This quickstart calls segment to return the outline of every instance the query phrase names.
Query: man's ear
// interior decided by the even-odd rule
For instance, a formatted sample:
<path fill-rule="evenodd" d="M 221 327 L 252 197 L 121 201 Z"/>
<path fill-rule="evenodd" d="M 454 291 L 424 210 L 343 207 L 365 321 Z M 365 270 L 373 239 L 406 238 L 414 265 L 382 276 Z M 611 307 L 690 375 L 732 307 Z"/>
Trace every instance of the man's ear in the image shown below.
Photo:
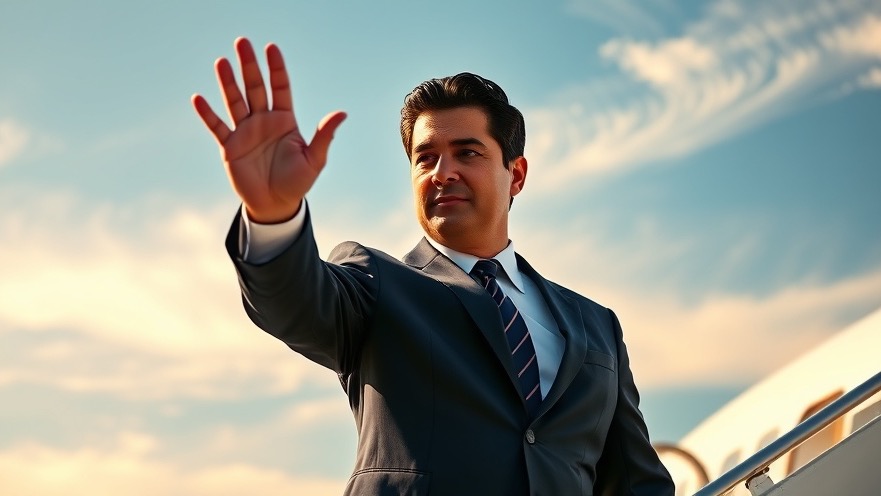
<path fill-rule="evenodd" d="M 512 177 L 510 189 L 510 194 L 512 198 L 521 192 L 524 187 L 527 173 L 528 165 L 526 158 L 523 156 L 519 156 L 510 162 L 509 168 Z"/>

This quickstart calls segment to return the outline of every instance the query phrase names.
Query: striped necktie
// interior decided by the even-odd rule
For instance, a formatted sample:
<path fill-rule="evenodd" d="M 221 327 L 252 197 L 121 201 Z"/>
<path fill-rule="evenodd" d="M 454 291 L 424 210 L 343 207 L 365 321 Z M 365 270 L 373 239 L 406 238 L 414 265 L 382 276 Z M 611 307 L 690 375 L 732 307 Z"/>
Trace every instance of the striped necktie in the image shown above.
<path fill-rule="evenodd" d="M 494 260 L 479 260 L 474 267 L 471 272 L 481 282 L 498 306 L 500 311 L 505 331 L 505 335 L 511 351 L 514 370 L 518 375 L 521 393 L 524 397 L 527 409 L 531 417 L 535 416 L 541 403 L 540 378 L 539 370 L 534 346 L 525 322 L 518 310 L 513 303 L 503 292 L 495 279 L 499 268 L 498 262 Z"/>

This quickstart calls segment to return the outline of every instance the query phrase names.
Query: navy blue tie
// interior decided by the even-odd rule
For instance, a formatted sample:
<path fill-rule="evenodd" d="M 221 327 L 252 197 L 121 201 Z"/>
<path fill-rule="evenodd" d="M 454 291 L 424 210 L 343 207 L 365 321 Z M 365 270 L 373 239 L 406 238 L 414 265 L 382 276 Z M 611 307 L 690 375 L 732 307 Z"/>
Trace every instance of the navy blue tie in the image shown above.
<path fill-rule="evenodd" d="M 505 335 L 510 348 L 514 370 L 518 375 L 521 392 L 525 400 L 527 410 L 533 418 L 536 414 L 542 401 L 540 389 L 540 375 L 534 346 L 525 322 L 513 302 L 503 293 L 496 280 L 496 276 L 499 266 L 495 260 L 478 260 L 471 272 L 484 286 L 498 306 L 500 311 L 505 331 Z"/>

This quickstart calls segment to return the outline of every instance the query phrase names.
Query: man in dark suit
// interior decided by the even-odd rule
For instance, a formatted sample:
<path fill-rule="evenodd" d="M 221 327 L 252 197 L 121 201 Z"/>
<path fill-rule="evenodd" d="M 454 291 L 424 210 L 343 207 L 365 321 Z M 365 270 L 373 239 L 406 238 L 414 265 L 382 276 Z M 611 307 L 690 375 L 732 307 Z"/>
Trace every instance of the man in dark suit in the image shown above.
<path fill-rule="evenodd" d="M 401 122 L 402 139 L 410 161 L 416 213 L 426 236 L 401 262 L 377 250 L 349 242 L 338 246 L 324 263 L 318 256 L 305 197 L 325 164 L 330 140 L 345 115 L 338 111 L 325 117 L 308 145 L 301 135 L 294 116 L 286 71 L 278 47 L 266 46 L 273 105 L 271 109 L 254 52 L 245 38 L 236 42 L 246 94 L 241 94 L 229 62 L 221 58 L 215 67 L 234 130 L 227 126 L 200 95 L 193 98 L 195 108 L 220 145 L 228 175 L 244 206 L 231 227 L 226 246 L 238 271 L 245 309 L 255 323 L 307 358 L 336 372 L 349 398 L 359 435 L 356 465 L 346 495 L 585 495 L 598 494 L 673 495 L 673 484 L 649 442 L 618 321 L 613 312 L 540 276 L 514 249 L 507 233 L 510 204 L 526 183 L 527 162 L 523 155 L 525 134 L 522 116 L 496 84 L 470 73 L 427 81 L 406 97 Z"/>

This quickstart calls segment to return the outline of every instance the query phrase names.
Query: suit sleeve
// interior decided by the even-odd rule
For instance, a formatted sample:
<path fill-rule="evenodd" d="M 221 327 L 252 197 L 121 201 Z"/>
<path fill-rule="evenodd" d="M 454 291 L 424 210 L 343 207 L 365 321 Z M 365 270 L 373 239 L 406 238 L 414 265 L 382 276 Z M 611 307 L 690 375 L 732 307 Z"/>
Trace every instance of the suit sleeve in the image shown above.
<path fill-rule="evenodd" d="M 354 243 L 341 244 L 329 257 L 339 263 L 323 262 L 319 256 L 308 215 L 302 231 L 290 246 L 274 258 L 264 263 L 254 264 L 244 261 L 238 247 L 242 219 L 240 213 L 234 220 L 226 240 L 226 247 L 237 271 L 244 306 L 248 315 L 255 324 L 307 358 L 340 374 L 349 373 L 354 367 L 378 290 L 378 276 L 375 260 L 365 248 Z"/>
<path fill-rule="evenodd" d="M 646 425 L 639 409 L 639 395 L 630 369 L 628 356 L 619 321 L 613 312 L 609 310 L 616 337 L 618 352 L 618 396 L 616 409 L 606 439 L 603 452 L 597 464 L 597 479 L 595 485 L 595 494 L 604 496 L 631 495 L 661 496 L 674 494 L 674 487 L 671 477 L 651 445 Z"/>

